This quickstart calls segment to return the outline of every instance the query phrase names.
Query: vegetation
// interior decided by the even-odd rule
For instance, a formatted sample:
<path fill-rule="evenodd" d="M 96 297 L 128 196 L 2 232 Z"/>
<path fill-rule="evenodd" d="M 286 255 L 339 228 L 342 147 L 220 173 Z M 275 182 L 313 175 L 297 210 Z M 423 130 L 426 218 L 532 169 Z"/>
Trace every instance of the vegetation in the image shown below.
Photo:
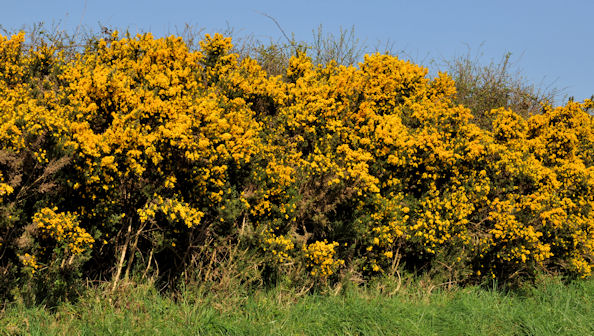
<path fill-rule="evenodd" d="M 149 33 L 133 36 L 106 29 L 101 36 L 90 36 L 85 43 L 53 35 L 33 34 L 27 43 L 24 32 L 0 38 L 0 272 L 0 298 L 5 302 L 53 305 L 78 298 L 90 282 L 108 283 L 114 293 L 132 279 L 143 283 L 153 278 L 157 288 L 179 289 L 192 284 L 222 291 L 267 289 L 278 284 L 306 292 L 350 284 L 365 284 L 386 276 L 396 281 L 409 272 L 447 287 L 488 283 L 494 279 L 507 286 L 520 286 L 542 274 L 562 275 L 567 279 L 590 277 L 594 260 L 594 124 L 591 99 L 553 107 L 542 96 L 510 79 L 505 66 L 493 75 L 459 61 L 450 75 L 443 73 L 429 79 L 427 69 L 387 54 L 365 55 L 363 62 L 353 66 L 359 49 L 347 30 L 335 44 L 317 41 L 313 61 L 306 44 L 232 47 L 231 39 L 218 34 L 206 35 L 195 47 L 178 37 L 155 38 Z"/>
<path fill-rule="evenodd" d="M 532 115 L 541 113 L 542 103 L 551 104 L 560 93 L 555 90 L 545 91 L 529 84 L 519 73 L 512 73 L 511 53 L 506 53 L 500 63 L 492 62 L 487 65 L 481 65 L 477 58 L 473 58 L 470 54 L 446 62 L 446 67 L 456 84 L 457 93 L 456 102 L 467 107 L 472 111 L 474 118 L 473 122 L 486 129 L 491 129 L 491 120 L 488 116 L 489 111 L 502 107 L 510 109 L 524 118 L 528 118 Z"/>
<path fill-rule="evenodd" d="M 245 297 L 244 292 L 221 298 L 212 294 L 198 295 L 193 292 L 184 292 L 174 298 L 157 294 L 153 286 L 123 287 L 111 295 L 108 290 L 92 290 L 76 303 L 63 304 L 51 311 L 38 306 L 29 308 L 22 305 L 13 305 L 0 315 L 0 335 L 254 335 L 516 335 L 591 335 L 594 331 L 592 316 L 594 312 L 594 282 L 590 280 L 566 284 L 550 280 L 522 292 L 507 293 L 470 287 L 448 291 L 436 290 L 432 293 L 417 284 L 409 284 L 392 296 L 380 286 L 365 288 L 350 288 L 340 295 L 316 294 L 301 296 L 296 292 L 276 288 L 269 291 L 253 293 Z"/>

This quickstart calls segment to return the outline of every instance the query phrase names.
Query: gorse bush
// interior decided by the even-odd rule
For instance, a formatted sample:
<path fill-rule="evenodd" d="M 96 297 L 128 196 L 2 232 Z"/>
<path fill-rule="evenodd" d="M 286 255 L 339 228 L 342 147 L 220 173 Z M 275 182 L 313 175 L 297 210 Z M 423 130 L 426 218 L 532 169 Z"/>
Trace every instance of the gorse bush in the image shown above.
<path fill-rule="evenodd" d="M 477 126 L 469 109 L 456 103 L 456 83 L 445 73 L 429 79 L 427 69 L 385 54 L 367 55 L 359 66 L 344 66 L 332 61 L 318 66 L 298 47 L 281 75 L 270 76 L 255 59 L 232 53 L 231 39 L 218 34 L 205 36 L 199 50 L 191 51 L 180 37 L 155 39 L 151 34 L 121 37 L 116 31 L 107 38 L 91 40 L 82 52 L 68 53 L 53 44 L 24 45 L 24 34 L 0 38 L 0 265 L 2 297 L 37 301 L 70 297 L 85 279 L 118 281 L 136 274 L 153 275 L 172 285 L 182 277 L 209 281 L 227 279 L 262 285 L 285 276 L 300 284 L 327 284 L 345 274 L 356 274 L 365 279 L 403 267 L 446 276 L 450 281 L 473 282 L 487 278 L 528 279 L 541 271 L 588 277 L 594 262 L 594 119 L 587 111 L 593 107 L 591 99 L 554 108 L 543 103 L 540 113 L 527 117 L 504 107 L 488 110 L 489 128 Z"/>

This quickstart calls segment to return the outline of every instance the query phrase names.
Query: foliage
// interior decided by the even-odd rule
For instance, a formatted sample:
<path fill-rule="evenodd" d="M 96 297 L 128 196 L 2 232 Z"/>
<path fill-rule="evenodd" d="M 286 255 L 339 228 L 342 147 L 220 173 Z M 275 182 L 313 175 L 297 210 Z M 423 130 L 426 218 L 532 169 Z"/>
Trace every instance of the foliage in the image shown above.
<path fill-rule="evenodd" d="M 496 277 L 502 281 L 533 278 L 539 271 L 590 277 L 594 260 L 594 130 L 591 99 L 555 107 L 543 104 L 540 113 L 527 117 L 504 107 L 486 111 L 491 126 L 483 128 L 472 122 L 472 111 L 458 103 L 456 84 L 445 72 L 429 79 L 427 69 L 389 55 L 368 54 L 360 65 L 315 64 L 303 48 L 296 48 L 282 75 L 270 76 L 256 60 L 233 53 L 231 39 L 218 34 L 205 35 L 199 50 L 190 50 L 180 37 L 154 38 L 150 33 L 133 36 L 113 33 L 104 39 L 91 39 L 83 51 L 67 54 L 51 43 L 26 46 L 24 34 L 0 38 L 0 271 L 5 280 L 0 293 L 5 299 L 21 295 L 39 301 L 69 297 L 68 287 L 85 279 L 112 279 L 113 288 L 133 274 L 156 275 L 160 281 L 173 286 L 181 277 L 203 281 L 217 274 L 215 260 L 231 265 L 240 254 L 257 260 L 257 270 L 236 269 L 245 282 L 270 282 L 284 275 L 294 282 L 326 284 L 349 274 L 368 279 L 392 271 L 402 261 L 407 269 L 445 275 L 449 282 L 474 282 Z M 17 293 L 27 283 L 33 292 Z M 53 294 L 46 292 L 48 287 L 63 288 Z"/>

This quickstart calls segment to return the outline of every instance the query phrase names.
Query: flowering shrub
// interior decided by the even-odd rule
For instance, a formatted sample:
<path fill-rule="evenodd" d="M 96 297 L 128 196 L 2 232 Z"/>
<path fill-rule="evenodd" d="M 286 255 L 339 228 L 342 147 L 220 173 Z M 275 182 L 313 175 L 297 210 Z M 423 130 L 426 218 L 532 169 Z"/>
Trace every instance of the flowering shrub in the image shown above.
<path fill-rule="evenodd" d="M 55 240 L 59 244 L 63 246 L 62 248 L 68 253 L 75 255 L 82 253 L 88 248 L 92 248 L 94 240 L 84 229 L 80 227 L 76 215 L 69 213 L 56 213 L 57 208 L 50 209 L 44 208 L 33 216 L 33 223 L 40 232 L 42 238 Z"/>
<path fill-rule="evenodd" d="M 469 109 L 455 103 L 456 85 L 445 72 L 428 79 L 427 69 L 388 55 L 368 55 L 358 67 L 336 64 L 315 65 L 301 49 L 289 60 L 285 75 L 269 76 L 255 60 L 231 53 L 231 40 L 218 34 L 205 36 L 199 51 L 190 51 L 180 37 L 155 38 L 150 34 L 121 37 L 116 31 L 108 38 L 91 41 L 82 52 L 66 54 L 53 45 L 25 46 L 23 34 L 0 38 L 0 253 L 0 269 L 6 276 L 8 287 L 18 283 L 18 272 L 26 270 L 37 282 L 69 267 L 82 277 L 112 278 L 114 284 L 136 270 L 153 271 L 170 280 L 214 259 L 217 247 L 234 245 L 251 250 L 277 265 L 299 264 L 308 276 L 325 282 L 344 265 L 367 277 L 387 271 L 402 259 L 409 268 L 456 270 L 460 281 L 479 280 L 485 276 L 503 279 L 526 278 L 543 271 L 589 277 L 594 261 L 594 129 L 591 100 L 558 107 L 542 105 L 542 113 L 525 118 L 506 108 L 486 112 L 491 127 L 477 127 Z M 2 287 L 2 295 L 8 295 L 10 288 Z"/>
<path fill-rule="evenodd" d="M 264 236 L 263 243 L 263 250 L 270 252 L 273 256 L 275 263 L 281 264 L 292 260 L 292 256 L 290 255 L 293 251 L 295 246 L 293 242 L 288 238 L 282 235 L 277 236 L 270 232 Z"/>
<path fill-rule="evenodd" d="M 338 269 L 342 265 L 344 265 L 344 260 L 334 258 L 336 253 L 335 249 L 339 244 L 335 242 L 329 244 L 327 241 L 317 241 L 306 246 L 304 244 L 303 248 L 307 262 L 307 266 L 311 269 L 310 274 L 314 277 L 321 279 L 324 281 Z"/>
<path fill-rule="evenodd" d="M 27 253 L 26 252 L 23 256 L 19 256 L 21 257 L 21 261 L 23 265 L 25 268 L 29 268 L 32 274 L 35 274 L 36 270 L 40 267 L 37 263 L 36 257 Z"/>

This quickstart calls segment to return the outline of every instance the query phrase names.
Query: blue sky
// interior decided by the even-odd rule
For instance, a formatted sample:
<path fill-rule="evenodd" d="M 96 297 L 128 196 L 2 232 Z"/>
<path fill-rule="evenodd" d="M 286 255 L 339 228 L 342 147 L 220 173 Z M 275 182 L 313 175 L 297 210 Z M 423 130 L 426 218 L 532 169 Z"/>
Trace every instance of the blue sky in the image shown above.
<path fill-rule="evenodd" d="M 0 13 L 0 24 L 6 28 L 13 29 L 39 22 L 60 24 L 61 28 L 74 31 L 79 24 L 97 28 L 99 23 L 115 28 L 127 28 L 132 31 L 150 31 L 159 36 L 174 33 L 186 23 L 205 28 L 205 32 L 216 32 L 232 26 L 238 35 L 252 34 L 260 40 L 281 40 L 281 34 L 273 22 L 260 13 L 265 13 L 276 18 L 287 33 L 294 33 L 297 40 L 312 40 L 312 31 L 322 24 L 325 32 L 337 33 L 341 27 L 348 28 L 354 26 L 357 37 L 371 47 L 390 41 L 395 52 L 435 71 L 443 61 L 469 53 L 480 58 L 481 62 L 499 61 L 506 52 L 511 52 L 514 69 L 520 71 L 529 82 L 545 89 L 560 89 L 564 96 L 573 96 L 578 100 L 589 98 L 594 92 L 594 0 L 538 1 L 529 0 L 419 1 L 348 1 L 311 0 L 291 1 L 190 1 L 68 0 L 60 1 L 34 0 L 3 1 Z"/>

